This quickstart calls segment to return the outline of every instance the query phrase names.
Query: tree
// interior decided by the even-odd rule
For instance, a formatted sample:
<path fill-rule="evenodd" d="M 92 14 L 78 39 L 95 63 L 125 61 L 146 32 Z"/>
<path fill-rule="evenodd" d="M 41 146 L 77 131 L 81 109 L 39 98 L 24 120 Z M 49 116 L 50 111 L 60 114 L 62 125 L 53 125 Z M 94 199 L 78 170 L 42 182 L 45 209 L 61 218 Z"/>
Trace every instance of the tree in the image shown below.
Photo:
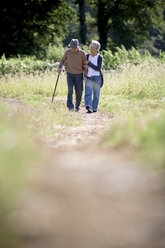
<path fill-rule="evenodd" d="M 158 27 L 155 28 L 151 26 L 149 29 L 150 37 L 148 40 L 146 40 L 142 46 L 142 47 L 146 47 L 147 45 L 147 48 L 152 54 L 157 55 L 160 53 L 160 50 L 165 51 L 165 8 L 164 10 L 164 19 L 163 23 L 160 23 Z"/>
<path fill-rule="evenodd" d="M 65 0 L 13 0 L 2 0 L 0 7 L 0 31 L 1 29 L 0 38 L 0 54 L 5 53 L 6 56 L 17 54 L 38 54 L 42 50 L 44 51 L 49 43 L 52 43 L 60 37 L 64 37 L 66 33 L 66 28 L 69 21 L 73 19 L 75 12 Z"/>
<path fill-rule="evenodd" d="M 135 1 L 129 0 L 114 0 L 110 1 L 102 0 L 88 0 L 88 1 L 95 11 L 96 20 L 96 24 L 98 28 L 100 42 L 102 46 L 102 49 L 106 49 L 107 46 L 120 46 L 122 43 L 126 48 L 130 48 L 132 46 L 139 46 L 149 35 L 149 26 L 158 26 L 159 22 L 163 20 L 163 13 L 162 8 L 165 4 L 165 0 L 133 0 Z"/>
<path fill-rule="evenodd" d="M 80 25 L 80 31 L 79 33 L 80 37 L 80 41 L 82 44 L 86 44 L 86 36 L 87 38 L 86 34 L 87 30 L 86 25 L 85 8 L 85 0 L 75 0 L 75 4 L 78 4 L 78 13 Z"/>

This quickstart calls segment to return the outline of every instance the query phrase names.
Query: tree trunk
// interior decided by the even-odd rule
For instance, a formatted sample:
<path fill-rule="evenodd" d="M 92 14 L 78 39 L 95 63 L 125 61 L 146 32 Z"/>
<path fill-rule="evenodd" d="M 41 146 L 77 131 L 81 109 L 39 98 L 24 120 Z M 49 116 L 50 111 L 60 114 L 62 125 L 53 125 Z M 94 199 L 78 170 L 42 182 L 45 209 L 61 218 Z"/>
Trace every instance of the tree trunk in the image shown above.
<path fill-rule="evenodd" d="M 78 0 L 79 8 L 79 13 L 80 29 L 80 43 L 82 44 L 86 44 L 86 30 L 87 32 L 86 25 L 85 10 L 85 0 Z"/>
<path fill-rule="evenodd" d="M 107 37 L 108 39 L 107 35 L 108 29 L 107 31 L 107 26 L 109 18 L 110 17 L 106 15 L 105 10 L 105 5 L 104 1 L 100 0 L 98 0 L 98 7 L 97 20 L 97 24 L 99 35 L 99 41 L 101 45 L 101 49 L 103 50 L 106 49 L 107 43 Z"/>
<path fill-rule="evenodd" d="M 98 0 L 98 5 L 97 20 L 97 24 L 99 35 L 99 39 L 101 46 L 101 50 L 106 49 L 107 45 L 108 33 L 109 28 L 110 30 L 109 19 L 115 17 L 115 14 L 118 8 L 122 1 L 123 0 L 118 0 L 114 1 L 114 5 L 110 7 L 108 1 L 106 2 L 103 0 Z"/>
<path fill-rule="evenodd" d="M 98 26 L 99 37 L 99 41 L 101 45 L 101 50 L 105 50 L 107 46 L 107 37 L 108 39 L 107 35 L 107 31 L 105 29 L 104 23 L 101 23 L 103 24 Z"/>

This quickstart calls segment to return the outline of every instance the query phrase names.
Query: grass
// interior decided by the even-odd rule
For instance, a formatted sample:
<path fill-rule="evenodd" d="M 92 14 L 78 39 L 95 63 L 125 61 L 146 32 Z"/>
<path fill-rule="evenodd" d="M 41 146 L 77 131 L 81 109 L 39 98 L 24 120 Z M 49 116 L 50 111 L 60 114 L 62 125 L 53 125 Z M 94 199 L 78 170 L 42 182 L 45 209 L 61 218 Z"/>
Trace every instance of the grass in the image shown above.
<path fill-rule="evenodd" d="M 55 72 L 46 71 L 45 73 L 41 72 L 42 73 L 37 73 L 27 75 L 23 73 L 19 73 L 14 75 L 10 74 L 0 78 L 0 93 L 1 97 L 22 98 L 30 97 L 34 96 L 39 95 L 43 97 L 48 97 L 52 96 L 54 88 L 55 83 L 57 78 L 57 73 Z M 57 89 L 57 95 L 60 96 L 65 96 L 67 93 L 65 78 L 63 74 L 60 76 L 59 83 Z"/>
<path fill-rule="evenodd" d="M 158 168 L 165 168 L 165 159 L 164 155 L 165 139 L 164 132 L 165 134 L 165 119 L 164 115 L 165 101 L 165 64 L 160 64 L 153 60 L 152 64 L 144 62 L 137 66 L 133 65 L 126 65 L 120 70 L 113 71 L 105 74 L 105 86 L 102 90 L 101 94 L 100 107 L 104 110 L 111 113 L 111 115 L 115 117 L 111 123 L 103 141 L 103 145 L 123 148 L 124 149 L 130 150 L 130 153 L 134 153 L 134 158 L 139 158 L 151 167 Z"/>
<path fill-rule="evenodd" d="M 26 106 L 35 107 L 35 110 L 37 110 L 37 118 L 33 119 L 33 123 L 34 121 L 38 127 L 38 131 L 43 135 L 49 136 L 53 136 L 57 134 L 59 130 L 59 125 L 64 127 L 77 126 L 81 125 L 81 122 L 77 115 L 73 112 L 74 113 L 69 113 L 66 107 L 66 102 L 63 98 L 59 99 L 54 99 L 54 101 L 52 104 L 50 98 L 38 96 L 32 96 L 34 97 L 27 98 L 23 101 Z"/>
<path fill-rule="evenodd" d="M 120 95 L 128 99 L 136 98 L 139 99 L 149 98 L 160 99 L 160 98 L 165 96 L 165 88 L 164 84 L 165 76 L 165 64 L 159 64 L 156 60 L 155 63 L 151 64 L 145 62 L 137 66 L 128 64 L 124 66 L 118 70 L 114 71 L 111 71 L 111 73 L 105 73 L 105 77 L 106 87 L 103 88 L 101 94 L 102 96 L 113 95 L 113 96 Z"/>
<path fill-rule="evenodd" d="M 143 165 L 147 166 L 152 169 L 165 169 L 165 155 L 164 151 L 165 145 L 165 111 L 160 109 L 155 112 L 151 111 L 147 114 L 137 113 L 128 113 L 122 114 L 115 118 L 110 125 L 108 130 L 105 134 L 102 143 L 103 146 L 109 146 L 118 148 L 129 151 L 130 155 L 135 159 L 139 160 Z"/>
<path fill-rule="evenodd" d="M 164 85 L 165 73 L 165 64 L 160 63 L 155 60 L 151 63 L 147 63 L 146 61 L 137 66 L 129 64 L 124 65 L 119 69 L 115 71 L 114 70 L 110 71 L 104 73 L 105 81 L 104 85 L 101 91 L 101 97 L 108 96 L 120 96 L 129 99 L 135 98 L 139 99 L 150 98 L 159 99 L 165 96 L 165 89 Z M 54 87 L 57 77 L 57 71 L 50 72 L 49 70 L 44 73 L 38 73 L 27 75 L 23 73 L 12 75 L 10 74 L 0 78 L 0 95 L 4 97 L 19 97 L 23 98 L 38 95 L 45 97 L 51 97 L 53 93 Z M 67 93 L 66 80 L 66 76 L 64 72 L 60 76 L 56 94 L 57 97 L 66 97 Z"/>
<path fill-rule="evenodd" d="M 34 140 L 37 135 L 42 136 L 53 136 L 59 133 L 59 126 L 66 127 L 81 125 L 78 113 L 71 113 L 67 111 L 66 104 L 67 87 L 66 82 L 66 76 L 64 72 L 61 73 L 54 101 L 51 106 L 51 100 L 57 76 L 57 71 L 47 71 L 43 73 L 32 73 L 28 75 L 22 73 L 18 73 L 13 75 L 9 74 L 0 78 L 0 94 L 1 98 L 0 103 L 0 163 L 0 178 L 1 182 L 0 195 L 0 226 L 3 227 L 3 231 L 0 230 L 3 238 L 0 238 L 0 247 L 17 247 L 16 240 L 6 220 L 7 214 L 11 212 L 14 207 L 20 191 L 26 187 L 27 180 L 26 176 L 29 169 L 33 168 L 42 161 L 42 149 L 38 143 Z M 165 157 L 164 153 L 165 141 L 165 64 L 160 63 L 156 60 L 150 60 L 150 62 L 145 61 L 136 66 L 130 64 L 126 64 L 116 70 L 111 70 L 104 73 L 105 80 L 103 88 L 101 90 L 99 109 L 104 111 L 113 116 L 108 129 L 103 138 L 102 145 L 129 150 L 134 155 L 134 159 L 140 159 L 152 168 L 160 169 L 165 168 Z M 24 110 L 14 108 L 14 102 L 9 103 L 2 101 L 2 98 L 15 98 L 21 101 L 24 106 Z M 82 104 L 84 104 L 84 92 L 83 94 Z"/>
<path fill-rule="evenodd" d="M 0 194 L 0 247 L 10 248 L 11 247 L 16 248 L 20 247 L 19 237 L 17 233 L 17 229 L 13 228 L 9 220 L 13 212 L 18 205 L 19 198 L 21 193 L 28 187 L 30 183 L 28 177 L 29 172 L 36 169 L 38 165 L 42 164 L 46 157 L 42 148 L 34 139 L 33 135 L 24 125 L 22 118 L 19 113 L 11 114 L 9 109 L 5 106 L 0 114 L 1 123 L 0 121 L 0 183 L 1 181 Z"/>
<path fill-rule="evenodd" d="M 118 146 L 126 142 L 128 144 L 132 145 L 133 137 L 141 136 L 141 131 L 137 128 L 143 119 L 148 131 L 150 127 L 150 122 L 147 121 L 153 116 L 153 122 L 157 113 L 161 113 L 165 106 L 165 65 L 158 60 L 149 58 L 151 60 L 142 62 L 138 65 L 130 64 L 125 64 L 116 70 L 111 70 L 104 73 L 105 82 L 103 87 L 101 90 L 99 108 L 104 111 L 111 114 L 117 122 L 114 126 L 110 125 L 109 136 L 109 146 L 114 140 L 113 145 Z M 65 126 L 63 127 L 81 125 L 81 121 L 75 113 L 68 113 L 66 106 L 66 99 L 67 91 L 66 76 L 64 72 L 61 73 L 58 84 L 55 98 L 53 103 L 51 106 L 51 99 L 57 77 L 57 73 L 55 70 L 38 73 L 36 72 L 28 75 L 20 73 L 13 75 L 8 74 L 0 78 L 0 93 L 1 97 L 14 98 L 22 99 L 24 106 L 30 106 L 30 110 L 29 110 L 21 116 L 25 126 L 42 135 L 51 136 L 55 135 L 58 130 L 58 125 Z M 2 110 L 8 106 L 2 102 L 0 102 L 0 110 Z M 137 151 L 139 151 L 139 145 L 135 145 Z M 113 129 L 113 140 L 111 134 L 111 129 Z M 83 94 L 82 105 L 84 102 L 84 92 Z M 125 129 L 129 130 L 127 136 L 125 130 Z M 130 138 L 129 132 L 133 134 Z M 108 144 L 107 139 L 105 144 Z M 132 131 L 134 127 L 134 132 Z"/>
<path fill-rule="evenodd" d="M 41 144 L 38 140 L 38 136 L 55 136 L 59 131 L 59 125 L 67 127 L 80 125 L 80 121 L 75 113 L 68 113 L 64 101 L 57 101 L 56 98 L 51 106 L 51 98 L 41 94 L 36 94 L 36 92 L 41 85 L 46 85 L 50 79 L 47 73 L 48 79 L 44 84 L 40 75 L 33 76 L 33 80 L 36 84 L 36 88 L 31 84 L 32 78 L 21 74 L 14 78 L 10 77 L 8 82 L 7 78 L 3 78 L 4 81 L 0 84 L 1 90 L 1 97 L 18 98 L 24 108 L 18 108 L 17 101 L 11 100 L 10 104 L 1 99 L 0 102 L 0 159 L 0 179 L 1 183 L 0 194 L 0 247 L 9 248 L 16 248 L 21 247 L 21 243 L 20 238 L 17 234 L 17 230 L 13 230 L 13 228 L 8 221 L 9 216 L 15 208 L 21 192 L 29 186 L 28 173 L 29 171 L 36 170 L 36 167 L 44 162 L 46 155 L 42 148 Z M 20 95 L 26 88 L 30 78 L 28 94 Z M 19 83 L 19 87 L 14 86 Z"/>
<path fill-rule="evenodd" d="M 44 73 L 37 73 L 29 75 L 22 73 L 17 74 L 13 75 L 8 75 L 0 79 L 0 94 L 2 98 L 14 98 L 21 99 L 22 103 L 26 106 L 30 106 L 32 111 L 28 110 L 26 114 L 22 113 L 22 118 L 24 121 L 24 125 L 32 127 L 36 131 L 43 135 L 49 136 L 53 136 L 57 131 L 55 125 L 70 126 L 76 126 L 81 124 L 81 122 L 75 114 L 68 113 L 66 106 L 66 98 L 67 90 L 65 76 L 62 72 L 60 76 L 59 82 L 53 104 L 51 104 L 51 100 L 57 76 L 57 72 L 50 72 L 48 71 Z M 2 104 L 4 103 L 0 103 L 0 109 Z M 60 97 L 61 101 L 58 101 Z"/>
<path fill-rule="evenodd" d="M 0 101 L 0 111 L 3 111 L 5 109 L 6 105 L 5 103 Z"/>

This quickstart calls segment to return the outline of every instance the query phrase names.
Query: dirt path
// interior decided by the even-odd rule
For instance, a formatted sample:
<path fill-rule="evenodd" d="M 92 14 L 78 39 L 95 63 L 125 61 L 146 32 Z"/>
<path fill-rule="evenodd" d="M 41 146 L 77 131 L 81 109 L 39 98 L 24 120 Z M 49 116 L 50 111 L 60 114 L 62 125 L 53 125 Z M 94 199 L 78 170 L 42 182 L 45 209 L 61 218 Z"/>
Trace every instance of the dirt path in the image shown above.
<path fill-rule="evenodd" d="M 85 147 L 89 145 L 94 142 L 94 146 L 98 145 L 99 140 L 101 135 L 107 127 L 111 118 L 106 115 L 105 113 L 101 112 L 90 114 L 86 114 L 86 112 L 84 108 L 83 108 L 77 113 L 74 112 L 70 114 L 74 116 L 78 116 L 78 119 L 81 121 L 82 125 L 78 126 L 69 127 L 65 127 L 58 125 L 57 127 L 55 123 L 55 125 L 56 129 L 58 126 L 58 130 L 57 135 L 54 139 L 48 139 L 48 146 L 50 147 L 60 149 L 58 148 L 73 149 L 77 149 L 84 146 Z"/>
<path fill-rule="evenodd" d="M 113 149 L 105 149 L 100 147 L 100 138 L 112 119 L 101 111 L 98 113 L 87 115 L 83 109 L 78 113 L 71 114 L 77 114 L 83 123 L 80 127 L 66 128 L 61 133 L 59 125 L 59 134 L 57 137 L 44 140 L 45 148 L 49 154 L 49 158 L 46 165 L 37 170 L 31 179 L 32 185 L 21 200 L 18 210 L 15 214 L 15 218 L 19 218 L 20 232 L 24 241 L 24 248 L 135 248 L 165 248 L 165 221 L 164 200 L 165 186 L 163 180 L 156 174 L 130 161 L 120 152 L 114 152 Z"/>

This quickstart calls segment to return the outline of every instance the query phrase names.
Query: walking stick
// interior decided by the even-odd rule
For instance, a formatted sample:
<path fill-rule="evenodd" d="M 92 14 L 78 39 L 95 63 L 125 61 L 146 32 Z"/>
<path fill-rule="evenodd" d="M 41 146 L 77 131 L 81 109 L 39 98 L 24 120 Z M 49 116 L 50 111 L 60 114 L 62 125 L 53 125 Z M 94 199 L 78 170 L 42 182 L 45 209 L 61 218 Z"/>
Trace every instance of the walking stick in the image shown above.
<path fill-rule="evenodd" d="M 57 78 L 54 90 L 52 98 L 52 101 L 51 102 L 53 103 L 54 98 L 57 86 L 57 85 L 59 78 L 60 73 L 59 73 Z"/>

